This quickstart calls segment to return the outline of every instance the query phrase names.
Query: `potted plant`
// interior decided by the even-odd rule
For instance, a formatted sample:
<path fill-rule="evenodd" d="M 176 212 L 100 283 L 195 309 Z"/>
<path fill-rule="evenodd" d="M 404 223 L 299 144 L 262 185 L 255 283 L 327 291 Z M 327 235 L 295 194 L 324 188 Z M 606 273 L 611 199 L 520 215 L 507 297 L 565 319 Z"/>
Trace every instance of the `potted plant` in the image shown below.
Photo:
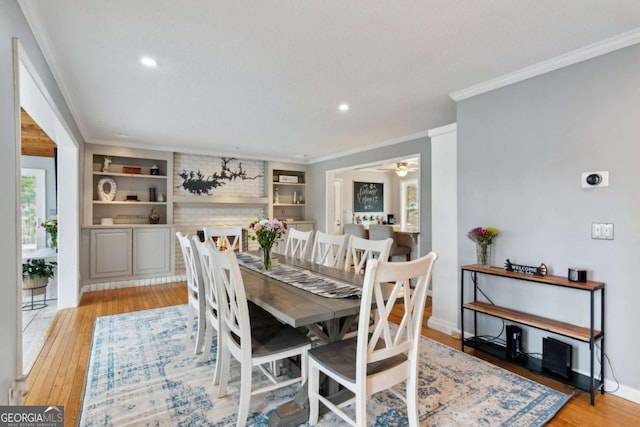
<path fill-rule="evenodd" d="M 53 261 L 47 261 L 43 259 L 29 259 L 22 263 L 23 289 L 27 289 L 42 288 L 32 291 L 34 295 L 39 295 L 45 292 L 45 288 L 50 278 L 54 276 L 55 270 L 57 263 Z"/>

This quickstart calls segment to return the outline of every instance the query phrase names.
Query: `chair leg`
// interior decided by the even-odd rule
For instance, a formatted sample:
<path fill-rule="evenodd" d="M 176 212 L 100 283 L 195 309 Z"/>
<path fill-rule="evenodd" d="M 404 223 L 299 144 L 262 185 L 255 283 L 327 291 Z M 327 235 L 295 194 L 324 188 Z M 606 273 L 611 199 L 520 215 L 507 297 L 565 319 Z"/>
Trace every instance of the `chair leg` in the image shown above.
<path fill-rule="evenodd" d="M 418 427 L 419 423 L 419 416 L 417 402 L 417 397 L 416 382 L 409 379 L 407 380 L 406 389 L 407 414 L 410 427 Z"/>
<path fill-rule="evenodd" d="M 219 332 L 218 337 L 218 352 L 220 359 L 216 363 L 216 371 L 220 369 L 218 376 L 219 376 L 218 393 L 218 397 L 224 397 L 226 394 L 226 387 L 229 379 L 230 361 L 230 354 L 228 350 L 220 338 L 221 334 Z"/>
<path fill-rule="evenodd" d="M 198 354 L 202 352 L 202 348 L 204 341 L 206 325 L 206 320 L 203 312 L 201 310 L 197 315 L 197 323 L 198 321 L 197 329 L 195 349 L 194 354 Z"/>
<path fill-rule="evenodd" d="M 355 403 L 355 422 L 356 426 L 367 426 L 366 409 L 366 404 L 367 400 L 364 392 L 356 392 Z"/>
<path fill-rule="evenodd" d="M 209 324 L 205 329 L 205 334 L 202 353 L 202 359 L 203 363 L 207 363 L 209 361 L 211 348 L 212 345 L 213 333 L 214 328 Z M 215 362 L 218 363 L 218 358 Z"/>
<path fill-rule="evenodd" d="M 222 369 L 228 369 L 228 363 L 224 363 L 223 359 L 229 356 L 229 354 L 222 351 L 220 340 L 217 340 L 216 345 L 216 366 L 214 371 L 213 384 L 218 385 L 221 383 Z"/>
<path fill-rule="evenodd" d="M 251 363 L 241 363 L 240 395 L 236 427 L 245 427 L 248 415 L 251 395 L 252 373 L 252 368 Z"/>
<path fill-rule="evenodd" d="M 192 337 L 193 329 L 193 323 L 195 311 L 191 303 L 191 301 L 188 302 L 187 315 L 187 328 L 186 332 L 189 339 Z"/>
<path fill-rule="evenodd" d="M 319 415 L 319 402 L 318 398 L 319 388 L 319 371 L 317 367 L 314 362 L 309 362 L 308 367 L 308 399 L 310 411 L 309 416 L 309 423 L 312 427 L 317 424 Z"/>

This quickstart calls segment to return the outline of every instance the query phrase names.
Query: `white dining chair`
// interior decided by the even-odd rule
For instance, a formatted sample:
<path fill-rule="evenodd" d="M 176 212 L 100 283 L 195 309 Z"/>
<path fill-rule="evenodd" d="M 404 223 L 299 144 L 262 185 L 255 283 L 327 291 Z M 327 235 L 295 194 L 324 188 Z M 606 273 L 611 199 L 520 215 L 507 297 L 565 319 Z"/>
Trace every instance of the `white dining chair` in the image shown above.
<path fill-rule="evenodd" d="M 190 339 L 193 334 L 193 321 L 197 322 L 196 331 L 195 355 L 201 352 L 204 341 L 206 323 L 205 316 L 205 291 L 201 267 L 200 260 L 188 235 L 185 235 L 180 232 L 175 232 L 180 245 L 185 265 L 187 280 L 188 300 L 187 321 L 187 335 Z"/>
<path fill-rule="evenodd" d="M 211 240 L 214 246 L 219 250 L 224 250 L 231 248 L 240 252 L 244 252 L 242 234 L 242 227 L 237 227 L 216 229 L 214 228 L 204 227 L 205 240 Z"/>
<path fill-rule="evenodd" d="M 289 228 L 285 248 L 285 256 L 291 257 L 302 260 L 306 260 L 308 251 L 313 237 L 313 230 L 307 231 L 301 231 L 293 228 Z"/>
<path fill-rule="evenodd" d="M 365 239 L 354 236 L 350 236 L 347 246 L 345 266 L 345 270 L 350 270 L 352 267 L 356 273 L 364 273 L 364 269 L 368 260 L 374 258 L 376 259 L 387 260 L 393 240 L 390 238 L 382 240 L 373 240 Z"/>
<path fill-rule="evenodd" d="M 235 253 L 231 251 L 219 252 L 209 248 L 217 288 L 224 291 L 220 296 L 221 327 L 219 333 L 219 343 L 221 343 L 221 374 L 217 397 L 225 397 L 229 374 L 230 355 L 240 362 L 240 389 L 237 426 L 241 427 L 246 425 L 251 396 L 299 383 L 305 383 L 307 372 L 307 353 L 311 346 L 309 337 L 289 325 L 282 324 L 259 327 L 252 327 L 243 281 Z M 280 380 L 265 366 L 290 357 L 299 357 L 301 362 L 301 376 Z M 259 367 L 262 372 L 272 383 L 252 390 L 252 375 L 254 367 Z"/>
<path fill-rule="evenodd" d="M 348 234 L 340 235 L 334 235 L 318 231 L 315 234 L 311 258 L 312 262 L 336 268 L 343 269 L 346 245 L 348 241 L 349 236 Z"/>
<path fill-rule="evenodd" d="M 406 402 L 409 426 L 419 426 L 417 389 L 418 373 L 418 360 L 422 319 L 428 288 L 437 254 L 431 252 L 418 260 L 403 262 L 392 262 L 377 260 L 369 260 L 366 267 L 359 318 L 359 325 L 368 325 L 371 309 L 376 312 L 374 327 L 359 327 L 357 337 L 317 347 L 309 351 L 309 397 L 310 413 L 309 422 L 312 426 L 318 423 L 320 402 L 352 426 L 367 426 L 366 407 L 368 398 L 379 391 L 388 390 Z M 352 399 L 338 406 L 319 393 L 320 371 L 355 394 Z M 399 298 L 404 304 L 404 312 L 398 325 L 393 325 L 390 319 L 392 310 Z M 348 416 L 342 408 L 355 402 L 355 420 Z M 392 387 L 406 380 L 406 395 L 402 396 Z M 393 288 L 386 302 L 383 297 L 383 287 L 393 283 Z M 412 281 L 416 287 L 410 289 Z"/>

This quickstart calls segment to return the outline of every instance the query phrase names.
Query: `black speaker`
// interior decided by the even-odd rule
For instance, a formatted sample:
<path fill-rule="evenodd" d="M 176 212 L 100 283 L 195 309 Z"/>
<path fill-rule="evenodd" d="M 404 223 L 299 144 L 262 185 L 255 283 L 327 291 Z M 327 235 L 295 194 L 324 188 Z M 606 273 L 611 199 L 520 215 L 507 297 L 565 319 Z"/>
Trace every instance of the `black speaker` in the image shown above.
<path fill-rule="evenodd" d="M 513 325 L 506 325 L 506 343 L 507 341 L 506 350 L 506 356 L 508 359 L 515 360 L 523 359 L 525 355 L 522 351 L 522 330 L 520 327 Z"/>
<path fill-rule="evenodd" d="M 572 374 L 572 346 L 568 344 L 553 338 L 548 337 L 543 339 L 543 347 L 542 370 L 546 373 L 559 376 L 566 379 L 570 378 Z"/>

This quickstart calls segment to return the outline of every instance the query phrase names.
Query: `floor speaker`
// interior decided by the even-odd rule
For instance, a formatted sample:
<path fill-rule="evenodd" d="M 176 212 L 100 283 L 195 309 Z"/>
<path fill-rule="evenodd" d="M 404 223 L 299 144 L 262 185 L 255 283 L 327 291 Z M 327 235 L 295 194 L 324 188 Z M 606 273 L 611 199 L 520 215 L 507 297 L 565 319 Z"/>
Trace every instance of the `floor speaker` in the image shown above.
<path fill-rule="evenodd" d="M 566 379 L 570 378 L 572 373 L 572 346 L 556 339 L 547 337 L 548 338 L 543 338 L 543 351 L 542 370 L 547 373 L 559 376 Z"/>

